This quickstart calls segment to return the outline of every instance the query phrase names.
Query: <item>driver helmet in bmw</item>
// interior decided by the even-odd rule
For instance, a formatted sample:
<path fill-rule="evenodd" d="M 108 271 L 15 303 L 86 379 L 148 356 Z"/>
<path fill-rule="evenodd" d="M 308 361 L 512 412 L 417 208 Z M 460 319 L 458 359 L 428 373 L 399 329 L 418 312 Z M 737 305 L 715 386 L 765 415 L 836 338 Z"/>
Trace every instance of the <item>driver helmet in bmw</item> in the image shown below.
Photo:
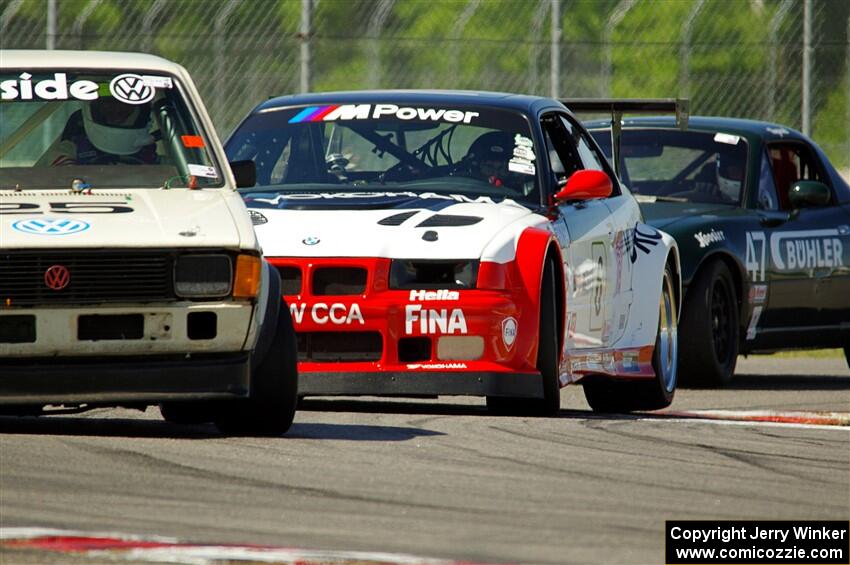
<path fill-rule="evenodd" d="M 124 103 L 110 96 L 104 96 L 85 104 L 82 109 L 83 124 L 86 135 L 94 147 L 103 152 L 114 155 L 133 155 L 154 141 L 149 132 L 151 122 L 149 105 L 145 104 L 137 105 Z"/>
<path fill-rule="evenodd" d="M 514 138 L 510 133 L 502 131 L 492 131 L 481 135 L 470 145 L 466 158 L 471 162 L 473 174 L 484 180 L 488 180 L 492 184 L 500 185 L 510 177 L 508 163 L 512 156 Z"/>

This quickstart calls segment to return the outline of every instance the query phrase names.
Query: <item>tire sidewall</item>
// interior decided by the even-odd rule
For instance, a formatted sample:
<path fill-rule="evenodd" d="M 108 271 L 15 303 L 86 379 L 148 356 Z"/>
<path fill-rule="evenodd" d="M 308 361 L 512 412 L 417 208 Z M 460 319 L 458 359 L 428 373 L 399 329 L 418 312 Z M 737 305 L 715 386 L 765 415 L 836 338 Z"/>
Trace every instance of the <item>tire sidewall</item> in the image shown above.
<path fill-rule="evenodd" d="M 673 370 L 675 373 L 673 379 L 672 388 L 668 391 L 661 369 L 661 317 L 665 314 L 660 304 L 659 309 L 659 320 L 652 360 L 652 365 L 655 372 L 655 377 L 654 381 L 657 388 L 659 404 L 668 405 L 672 403 L 678 379 L 678 352 L 674 352 Z M 678 313 L 676 309 L 675 293 L 673 291 L 673 276 L 669 265 L 666 265 L 663 275 L 661 293 L 661 302 L 667 294 L 672 310 L 672 328 L 678 328 Z M 678 349 L 678 330 L 677 336 L 673 341 L 673 347 Z"/>
<path fill-rule="evenodd" d="M 541 412 L 545 415 L 551 415 L 557 413 L 560 408 L 560 389 L 558 375 L 559 362 L 555 291 L 556 280 L 553 261 L 547 259 L 543 269 L 540 296 L 540 315 L 538 339 L 538 349 L 536 365 L 541 374 L 544 397 L 541 401 Z"/>
<path fill-rule="evenodd" d="M 733 279 L 729 269 L 723 261 L 717 260 L 707 266 L 687 292 L 679 326 L 680 345 L 679 350 L 679 379 L 698 385 L 727 385 L 733 377 L 739 346 L 740 325 L 738 299 Z M 728 301 L 727 319 L 728 345 L 729 351 L 727 360 L 719 360 L 716 355 L 715 340 L 712 328 L 712 311 L 713 291 L 717 284 L 724 285 Z"/>

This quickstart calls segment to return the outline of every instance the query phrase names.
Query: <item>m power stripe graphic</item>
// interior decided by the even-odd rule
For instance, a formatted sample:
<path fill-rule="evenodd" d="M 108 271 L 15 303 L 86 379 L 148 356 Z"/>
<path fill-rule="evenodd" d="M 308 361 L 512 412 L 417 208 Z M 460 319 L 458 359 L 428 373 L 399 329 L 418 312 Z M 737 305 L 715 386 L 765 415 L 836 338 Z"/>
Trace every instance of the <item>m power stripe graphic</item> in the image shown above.
<path fill-rule="evenodd" d="M 304 109 L 289 120 L 289 123 L 296 123 L 321 121 L 329 114 L 338 108 L 339 108 L 339 105 L 330 105 L 328 106 L 312 106 Z M 368 117 L 368 105 L 366 105 L 366 117 Z"/>
<path fill-rule="evenodd" d="M 387 117 L 402 120 L 439 121 L 454 123 L 471 123 L 472 119 L 480 115 L 475 112 L 438 108 L 400 107 L 394 104 L 347 104 L 339 105 L 309 106 L 300 111 L 289 120 L 290 124 L 296 123 L 326 121 L 378 119 Z"/>

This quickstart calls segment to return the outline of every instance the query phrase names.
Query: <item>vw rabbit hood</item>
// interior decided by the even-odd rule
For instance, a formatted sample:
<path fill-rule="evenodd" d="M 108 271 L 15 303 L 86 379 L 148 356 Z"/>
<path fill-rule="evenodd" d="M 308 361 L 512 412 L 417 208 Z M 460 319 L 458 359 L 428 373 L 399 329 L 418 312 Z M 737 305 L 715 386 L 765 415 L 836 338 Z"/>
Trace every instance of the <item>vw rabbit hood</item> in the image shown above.
<path fill-rule="evenodd" d="M 5 249 L 120 248 L 183 248 L 187 247 L 236 248 L 252 242 L 241 240 L 253 237 L 240 197 L 233 191 L 223 189 L 201 190 L 173 189 L 167 190 L 134 189 L 94 191 L 89 195 L 64 191 L 33 190 L 17 192 L 5 191 L 0 193 L 0 248 Z M 241 209 L 243 219 L 235 220 Z M 239 235 L 244 229 L 249 237 Z M 239 228 L 244 223 L 249 229 Z"/>

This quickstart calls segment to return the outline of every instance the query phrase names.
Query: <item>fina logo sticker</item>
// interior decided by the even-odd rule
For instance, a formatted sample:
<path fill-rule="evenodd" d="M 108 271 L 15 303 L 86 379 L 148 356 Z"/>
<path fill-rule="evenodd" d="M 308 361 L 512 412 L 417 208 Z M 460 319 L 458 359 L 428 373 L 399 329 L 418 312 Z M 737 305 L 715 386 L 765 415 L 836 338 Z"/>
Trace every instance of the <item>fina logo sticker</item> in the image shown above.
<path fill-rule="evenodd" d="M 512 317 L 508 317 L 502 321 L 502 336 L 505 346 L 510 350 L 515 342 L 517 334 L 517 323 L 516 319 Z"/>
<path fill-rule="evenodd" d="M 64 218 L 45 218 L 41 219 L 36 219 L 20 220 L 12 224 L 13 229 L 25 233 L 36 235 L 47 235 L 51 236 L 60 235 L 69 235 L 82 232 L 89 228 L 90 224 L 84 221 Z"/>
<path fill-rule="evenodd" d="M 140 75 L 127 73 L 117 76 L 110 83 L 110 90 L 113 96 L 117 99 L 128 104 L 138 105 L 146 103 L 152 100 L 155 95 L 155 90 L 153 86 Z"/>

